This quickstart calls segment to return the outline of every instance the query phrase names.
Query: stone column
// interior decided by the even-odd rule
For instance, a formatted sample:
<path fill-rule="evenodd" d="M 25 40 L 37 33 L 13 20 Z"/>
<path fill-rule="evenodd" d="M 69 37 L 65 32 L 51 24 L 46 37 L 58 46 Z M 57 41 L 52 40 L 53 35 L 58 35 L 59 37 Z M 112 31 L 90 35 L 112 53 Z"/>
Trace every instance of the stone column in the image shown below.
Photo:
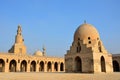
<path fill-rule="evenodd" d="M 54 62 L 52 62 L 52 72 L 54 72 Z"/>
<path fill-rule="evenodd" d="M 47 61 L 45 61 L 44 70 L 44 72 L 47 72 Z"/>
<path fill-rule="evenodd" d="M 6 63 L 5 61 L 5 67 L 4 72 L 9 72 L 9 63 Z"/>
<path fill-rule="evenodd" d="M 63 63 L 63 70 L 65 73 L 65 63 Z"/>
<path fill-rule="evenodd" d="M 27 72 L 30 72 L 30 61 L 28 61 L 27 66 Z"/>
<path fill-rule="evenodd" d="M 17 65 L 16 72 L 20 72 L 20 62 L 18 63 L 17 61 Z"/>
<path fill-rule="evenodd" d="M 36 72 L 39 72 L 39 63 L 37 63 L 36 66 Z"/>
<path fill-rule="evenodd" d="M 60 61 L 58 64 L 58 72 L 60 72 Z"/>

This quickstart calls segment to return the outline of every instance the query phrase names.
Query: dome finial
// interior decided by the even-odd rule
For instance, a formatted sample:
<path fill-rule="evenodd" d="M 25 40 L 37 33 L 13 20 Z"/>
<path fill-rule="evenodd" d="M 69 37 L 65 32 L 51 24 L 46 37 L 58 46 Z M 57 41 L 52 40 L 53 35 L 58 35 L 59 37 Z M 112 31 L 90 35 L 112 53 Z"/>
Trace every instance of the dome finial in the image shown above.
<path fill-rule="evenodd" d="M 84 20 L 84 24 L 86 24 L 86 20 Z"/>

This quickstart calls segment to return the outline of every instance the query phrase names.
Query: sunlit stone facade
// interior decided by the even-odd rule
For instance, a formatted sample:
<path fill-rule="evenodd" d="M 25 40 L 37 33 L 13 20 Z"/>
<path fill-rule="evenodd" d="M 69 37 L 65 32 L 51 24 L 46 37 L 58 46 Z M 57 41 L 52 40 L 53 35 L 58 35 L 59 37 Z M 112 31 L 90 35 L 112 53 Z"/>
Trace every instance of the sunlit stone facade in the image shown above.
<path fill-rule="evenodd" d="M 100 37 L 98 32 L 94 26 L 90 24 L 85 23 L 81 25 L 80 25 L 75 32 L 73 42 L 70 48 L 65 55 L 65 60 L 64 58 L 54 57 L 50 57 L 46 55 L 46 50 L 44 46 L 42 51 L 39 50 L 34 53 L 34 55 L 27 54 L 27 48 L 24 43 L 24 40 L 22 34 L 22 30 L 20 25 L 18 25 L 17 34 L 15 37 L 15 42 L 11 48 L 9 49 L 7 53 L 0 52 L 0 72 L 71 72 L 88 73 L 107 72 L 105 73 L 114 72 L 120 72 L 120 54 L 110 54 L 105 48 Z"/>
<path fill-rule="evenodd" d="M 102 40 L 101 40 L 98 32 L 94 26 L 90 24 L 85 23 L 81 25 L 77 28 L 77 29 L 74 34 L 74 37 L 73 42 L 71 47 L 70 45 L 70 50 L 67 51 L 67 54 L 65 54 L 65 71 L 68 72 L 72 72 L 89 73 L 106 72 L 120 71 L 119 68 L 120 70 L 120 56 L 117 55 L 116 57 L 109 53 L 108 52 L 105 48 L 102 42 Z"/>
<path fill-rule="evenodd" d="M 18 25 L 18 27 L 17 34 L 15 38 L 15 42 L 13 46 L 12 46 L 10 50 L 8 50 L 8 53 L 4 53 L 0 52 L 0 72 L 64 72 L 64 58 L 54 57 L 50 57 L 46 56 L 46 50 L 47 49 L 43 48 L 43 52 L 39 51 L 37 51 L 33 54 L 35 55 L 31 55 L 27 54 L 27 50 L 25 44 L 24 45 L 24 40 L 22 34 L 22 30 L 20 25 Z"/>

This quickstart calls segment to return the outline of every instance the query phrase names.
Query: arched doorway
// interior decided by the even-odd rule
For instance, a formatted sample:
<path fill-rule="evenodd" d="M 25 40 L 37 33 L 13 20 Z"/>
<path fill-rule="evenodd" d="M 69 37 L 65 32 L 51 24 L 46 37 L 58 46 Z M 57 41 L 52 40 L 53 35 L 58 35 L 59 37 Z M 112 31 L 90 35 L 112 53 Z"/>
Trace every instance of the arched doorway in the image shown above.
<path fill-rule="evenodd" d="M 77 56 L 75 59 L 75 72 L 82 72 L 82 65 L 81 58 Z"/>
<path fill-rule="evenodd" d="M 106 72 L 105 60 L 103 56 L 101 58 L 101 72 Z"/>
<path fill-rule="evenodd" d="M 11 60 L 9 66 L 9 71 L 12 72 L 16 72 L 16 70 L 17 62 L 15 60 Z"/>
<path fill-rule="evenodd" d="M 35 72 L 36 70 L 36 62 L 34 61 L 32 61 L 30 66 L 30 70 L 31 72 Z"/>
<path fill-rule="evenodd" d="M 60 65 L 60 71 L 64 71 L 64 64 L 62 62 Z"/>
<path fill-rule="evenodd" d="M 22 72 L 26 72 L 27 70 L 27 63 L 24 59 L 21 63 L 20 68 L 21 73 Z"/>
<path fill-rule="evenodd" d="M 44 71 L 44 62 L 42 61 L 41 60 L 40 65 L 39 71 Z"/>
<path fill-rule="evenodd" d="M 113 71 L 115 72 L 119 72 L 120 71 L 119 67 L 119 63 L 118 62 L 114 60 L 113 63 Z"/>
<path fill-rule="evenodd" d="M 51 72 L 51 62 L 48 62 L 47 67 L 47 71 L 50 72 Z"/>
<path fill-rule="evenodd" d="M 5 61 L 2 59 L 0 59 L 0 72 L 4 72 L 5 68 Z"/>
<path fill-rule="evenodd" d="M 54 65 L 54 70 L 57 71 L 58 71 L 58 63 L 56 61 Z"/>

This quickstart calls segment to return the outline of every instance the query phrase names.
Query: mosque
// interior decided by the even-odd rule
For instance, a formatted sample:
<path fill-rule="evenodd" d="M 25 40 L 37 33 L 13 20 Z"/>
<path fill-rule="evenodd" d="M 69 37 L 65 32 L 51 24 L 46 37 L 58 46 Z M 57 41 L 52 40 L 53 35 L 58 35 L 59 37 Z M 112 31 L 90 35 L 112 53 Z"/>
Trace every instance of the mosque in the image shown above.
<path fill-rule="evenodd" d="M 103 72 L 107 73 L 116 72 L 120 72 L 120 54 L 111 54 L 106 50 L 104 46 L 97 30 L 94 26 L 85 22 L 86 23 L 81 24 L 76 30 L 74 34 L 74 37 L 72 45 L 70 46 L 70 50 L 67 50 L 67 53 L 65 54 L 65 58 L 53 57 L 46 56 L 46 50 L 43 46 L 43 52 L 39 51 L 37 51 L 32 55 L 27 54 L 27 50 L 25 44 L 24 45 L 24 40 L 22 36 L 22 30 L 20 25 L 18 25 L 17 35 L 15 37 L 15 42 L 11 48 L 12 49 L 8 50 L 8 53 L 0 53 L 0 72 L 61 72 L 86 73 L 92 73 Z"/>
<path fill-rule="evenodd" d="M 85 21 L 85 23 L 81 24 L 77 29 L 74 34 L 74 37 L 72 45 L 70 46 L 70 50 L 67 51 L 67 54 L 65 54 L 65 71 L 68 72 L 72 72 L 87 73 L 91 73 L 106 72 L 106 73 L 113 72 L 120 72 L 120 54 L 112 54 L 108 53 L 108 52 L 105 48 L 103 44 L 101 39 L 100 38 L 99 34 L 97 30 L 93 25 L 89 24 L 88 25 Z"/>
<path fill-rule="evenodd" d="M 64 72 L 65 68 L 64 70 L 65 66 L 64 68 L 64 58 L 54 57 L 50 57 L 46 56 L 46 50 L 43 46 L 43 52 L 42 52 L 39 50 L 34 53 L 34 55 L 25 54 L 27 53 L 26 45 L 25 47 L 23 36 L 22 38 L 22 30 L 20 25 L 18 25 L 17 35 L 15 37 L 15 42 L 13 46 L 12 45 L 11 49 L 8 50 L 8 53 L 0 53 L 0 72 Z"/>

